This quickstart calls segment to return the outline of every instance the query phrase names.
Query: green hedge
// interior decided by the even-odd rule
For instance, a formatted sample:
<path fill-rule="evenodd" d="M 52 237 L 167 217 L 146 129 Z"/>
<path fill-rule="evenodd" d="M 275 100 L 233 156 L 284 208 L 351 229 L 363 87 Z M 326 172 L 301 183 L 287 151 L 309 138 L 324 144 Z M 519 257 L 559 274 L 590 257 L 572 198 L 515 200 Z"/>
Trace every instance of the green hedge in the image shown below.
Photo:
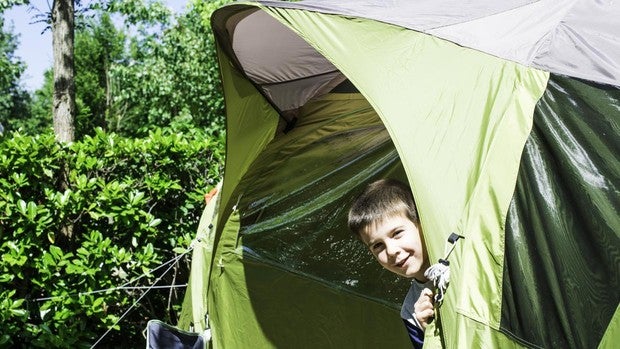
<path fill-rule="evenodd" d="M 95 135 L 66 146 L 58 145 L 51 133 L 33 137 L 13 133 L 0 139 L 0 281 L 0 347 L 88 347 L 100 338 L 138 298 L 145 290 L 122 290 L 84 294 L 89 292 L 121 286 L 139 277 L 138 282 L 127 286 L 150 286 L 166 268 L 161 268 L 153 273 L 149 271 L 185 252 L 194 236 L 199 218 L 204 206 L 204 195 L 219 181 L 223 160 L 222 138 L 193 130 L 182 133 L 159 129 L 140 139 L 128 139 L 98 130 Z M 99 343 L 98 347 L 141 347 L 145 344 L 142 332 L 148 320 L 155 317 L 175 324 L 184 288 L 171 290 L 153 290 Z M 158 285 L 183 284 L 187 282 L 189 253 L 160 281 Z M 60 235 L 62 226 L 72 226 L 73 235 L 69 240 Z M 68 172 L 68 188 L 62 191 L 59 177 Z"/>

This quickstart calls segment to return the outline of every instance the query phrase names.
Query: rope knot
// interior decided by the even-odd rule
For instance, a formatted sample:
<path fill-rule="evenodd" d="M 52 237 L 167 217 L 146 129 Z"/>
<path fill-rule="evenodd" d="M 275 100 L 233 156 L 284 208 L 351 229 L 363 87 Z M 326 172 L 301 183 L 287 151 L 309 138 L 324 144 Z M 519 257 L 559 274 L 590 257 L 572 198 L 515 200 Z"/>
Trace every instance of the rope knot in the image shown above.
<path fill-rule="evenodd" d="M 457 240 L 464 237 L 452 232 L 448 239 L 448 243 L 446 247 L 447 252 L 445 257 L 438 260 L 438 263 L 434 264 L 425 271 L 425 277 L 432 281 L 436 291 L 434 298 L 436 307 L 440 307 L 443 301 L 445 293 L 450 283 L 450 271 L 448 259 L 454 248 Z"/>

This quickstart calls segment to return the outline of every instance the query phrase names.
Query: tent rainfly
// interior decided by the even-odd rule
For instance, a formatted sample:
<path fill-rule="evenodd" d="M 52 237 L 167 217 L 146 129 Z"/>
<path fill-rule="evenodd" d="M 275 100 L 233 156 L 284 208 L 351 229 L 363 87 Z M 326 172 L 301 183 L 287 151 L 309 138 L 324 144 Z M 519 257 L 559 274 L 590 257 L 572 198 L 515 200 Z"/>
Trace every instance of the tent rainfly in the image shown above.
<path fill-rule="evenodd" d="M 374 1 L 311 0 L 295 2 L 265 1 L 229 4 L 212 15 L 225 97 L 227 124 L 227 153 L 223 183 L 216 198 L 207 206 L 199 226 L 190 279 L 178 328 L 198 333 L 211 348 L 410 348 L 398 309 L 408 287 L 408 280 L 399 279 L 377 266 L 369 252 L 348 233 L 346 225 L 347 210 L 355 195 L 369 182 L 386 176 L 409 182 L 419 209 L 424 236 L 432 261 L 442 258 L 448 236 L 453 232 L 463 236 L 450 257 L 451 283 L 437 318 L 426 331 L 425 348 L 613 348 L 620 339 L 620 195 L 620 2 L 575 0 L 507 1 L 406 0 Z"/>

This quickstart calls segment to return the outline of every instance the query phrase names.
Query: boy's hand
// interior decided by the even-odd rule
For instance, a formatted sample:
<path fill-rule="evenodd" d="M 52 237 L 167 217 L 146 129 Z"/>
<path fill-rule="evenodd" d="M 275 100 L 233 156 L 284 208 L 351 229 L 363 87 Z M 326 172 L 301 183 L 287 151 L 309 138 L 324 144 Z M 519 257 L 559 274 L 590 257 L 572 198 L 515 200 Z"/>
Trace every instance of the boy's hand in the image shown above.
<path fill-rule="evenodd" d="M 434 295 L 432 291 L 428 288 L 424 288 L 421 293 L 419 298 L 414 305 L 414 314 L 417 320 L 420 324 L 422 326 L 422 330 L 425 330 L 427 325 L 433 320 L 434 316 L 434 307 L 433 303 Z"/>

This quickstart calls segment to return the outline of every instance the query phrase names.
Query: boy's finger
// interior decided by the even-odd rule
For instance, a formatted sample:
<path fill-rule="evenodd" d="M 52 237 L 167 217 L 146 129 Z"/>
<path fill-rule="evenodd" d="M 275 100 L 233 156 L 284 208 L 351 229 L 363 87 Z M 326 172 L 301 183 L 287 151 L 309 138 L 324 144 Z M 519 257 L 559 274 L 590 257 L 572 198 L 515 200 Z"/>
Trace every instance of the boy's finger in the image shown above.
<path fill-rule="evenodd" d="M 426 301 L 420 304 L 420 307 L 423 309 L 434 309 L 434 304 L 429 300 Z"/>
<path fill-rule="evenodd" d="M 424 288 L 422 291 L 422 295 L 425 295 L 431 297 L 433 296 L 433 292 L 428 288 Z"/>
<path fill-rule="evenodd" d="M 423 322 L 427 322 L 434 317 L 434 311 L 431 309 L 426 309 L 426 310 L 419 312 L 418 320 Z"/>
<path fill-rule="evenodd" d="M 421 310 L 422 309 L 433 308 L 433 304 L 431 300 L 431 299 L 428 298 L 423 296 L 414 304 L 414 308 L 417 309 Z"/>
<path fill-rule="evenodd" d="M 426 288 L 424 288 L 421 294 L 421 295 L 427 297 L 432 303 L 434 300 L 434 294 L 430 289 Z"/>

